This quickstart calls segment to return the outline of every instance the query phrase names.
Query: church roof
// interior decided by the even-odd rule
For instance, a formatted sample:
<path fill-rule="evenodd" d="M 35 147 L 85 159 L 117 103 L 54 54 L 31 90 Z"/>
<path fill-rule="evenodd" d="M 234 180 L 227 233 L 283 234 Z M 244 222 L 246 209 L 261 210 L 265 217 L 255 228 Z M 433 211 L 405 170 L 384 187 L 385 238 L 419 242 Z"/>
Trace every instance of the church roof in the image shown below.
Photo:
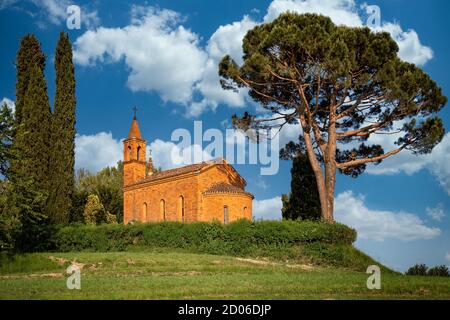
<path fill-rule="evenodd" d="M 217 165 L 221 166 L 225 166 L 233 170 L 245 186 L 246 182 L 240 175 L 232 166 L 228 165 L 226 161 L 220 157 L 216 159 L 210 160 L 205 162 L 197 163 L 176 168 L 162 171 L 146 176 L 145 178 L 135 183 L 138 184 L 156 181 L 163 180 L 167 178 L 175 178 L 182 175 L 192 173 L 197 173 L 208 167 Z M 203 193 L 245 193 L 251 195 L 243 189 L 236 187 L 230 184 L 223 185 L 219 183 L 208 189 Z"/>
<path fill-rule="evenodd" d="M 129 139 L 134 138 L 142 139 L 141 134 L 136 117 L 134 117 L 132 123 L 129 133 L 128 137 Z"/>
<path fill-rule="evenodd" d="M 220 182 L 214 184 L 209 188 L 202 193 L 204 194 L 225 193 L 226 193 L 247 194 L 252 196 L 252 195 L 241 188 L 224 182 Z"/>
<path fill-rule="evenodd" d="M 162 171 L 151 175 L 146 177 L 144 181 L 150 181 L 162 179 L 176 176 L 187 173 L 195 172 L 211 164 L 203 161 L 202 163 L 198 163 L 181 167 Z"/>

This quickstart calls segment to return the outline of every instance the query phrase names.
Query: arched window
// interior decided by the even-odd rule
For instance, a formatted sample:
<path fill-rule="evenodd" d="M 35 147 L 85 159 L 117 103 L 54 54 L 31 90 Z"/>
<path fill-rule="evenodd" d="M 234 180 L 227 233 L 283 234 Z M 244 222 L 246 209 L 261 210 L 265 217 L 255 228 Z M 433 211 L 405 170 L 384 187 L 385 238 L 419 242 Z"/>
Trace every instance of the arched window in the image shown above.
<path fill-rule="evenodd" d="M 148 216 L 147 203 L 144 202 L 143 204 L 142 213 L 142 221 L 147 221 Z"/>
<path fill-rule="evenodd" d="M 138 146 L 137 151 L 137 160 L 140 161 L 141 152 L 141 148 L 142 147 Z"/>
<path fill-rule="evenodd" d="M 247 214 L 247 207 L 244 207 L 243 212 L 243 217 L 245 218 Z"/>
<path fill-rule="evenodd" d="M 165 201 L 162 199 L 161 198 L 160 205 L 160 212 L 161 220 L 164 221 L 166 220 L 165 207 Z"/>
<path fill-rule="evenodd" d="M 224 221 L 223 219 L 225 225 L 226 223 L 227 225 L 229 217 L 228 214 L 228 206 L 225 205 L 223 209 Z"/>
<path fill-rule="evenodd" d="M 182 223 L 186 222 L 185 221 L 185 208 L 184 197 L 182 196 L 180 196 L 178 202 L 178 215 L 181 220 Z"/>
<path fill-rule="evenodd" d="M 131 160 L 132 158 L 132 150 L 131 146 L 128 146 L 128 160 Z"/>

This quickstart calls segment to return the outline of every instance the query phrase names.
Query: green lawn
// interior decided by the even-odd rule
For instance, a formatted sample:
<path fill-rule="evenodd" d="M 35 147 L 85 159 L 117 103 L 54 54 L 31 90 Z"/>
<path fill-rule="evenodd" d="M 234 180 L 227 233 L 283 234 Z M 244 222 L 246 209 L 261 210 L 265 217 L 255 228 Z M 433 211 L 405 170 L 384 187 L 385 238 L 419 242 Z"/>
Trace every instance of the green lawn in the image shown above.
<path fill-rule="evenodd" d="M 419 277 L 407 276 L 391 273 L 382 273 L 381 278 L 382 290 L 367 290 L 366 285 L 367 274 L 343 269 L 305 265 L 292 262 L 275 262 L 263 259 L 246 259 L 233 257 L 175 252 L 122 252 L 92 253 L 37 253 L 17 256 L 11 261 L 2 258 L 0 268 L 0 299 L 450 299 L 450 278 Z M 70 290 L 66 288 L 66 279 L 65 269 L 73 259 L 83 264 L 81 272 L 81 290 Z"/>

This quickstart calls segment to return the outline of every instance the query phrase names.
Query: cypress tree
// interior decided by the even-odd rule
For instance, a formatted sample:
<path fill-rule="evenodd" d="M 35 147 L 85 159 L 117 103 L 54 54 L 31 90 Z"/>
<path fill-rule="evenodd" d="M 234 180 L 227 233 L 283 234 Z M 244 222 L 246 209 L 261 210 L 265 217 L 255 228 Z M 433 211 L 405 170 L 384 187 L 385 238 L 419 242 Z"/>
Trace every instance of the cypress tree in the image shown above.
<path fill-rule="evenodd" d="M 282 215 L 283 219 L 295 220 L 299 219 L 304 220 L 319 220 L 321 217 L 321 208 L 319 195 L 315 175 L 310 162 L 306 153 L 305 141 L 301 135 L 298 143 L 290 142 L 280 150 L 280 158 L 284 160 L 292 160 L 291 179 L 291 191 L 288 195 L 282 194 Z"/>
<path fill-rule="evenodd" d="M 72 47 L 68 35 L 61 31 L 55 54 L 56 88 L 51 134 L 51 148 L 50 161 L 51 165 L 50 186 L 50 195 L 48 203 L 48 211 L 50 218 L 53 223 L 68 223 L 74 191 L 75 133 L 75 112 L 76 104 L 74 67 L 72 59 Z"/>
<path fill-rule="evenodd" d="M 31 178 L 35 187 L 41 192 L 48 193 L 49 157 L 49 149 L 50 127 L 51 113 L 47 91 L 47 85 L 42 71 L 39 65 L 36 64 L 31 67 L 28 87 L 23 101 L 22 118 L 20 123 L 17 128 L 17 132 L 14 141 L 14 148 L 16 152 L 18 163 L 16 171 Z"/>
<path fill-rule="evenodd" d="M 293 159 L 293 163 L 291 171 L 291 192 L 288 198 L 284 195 L 283 198 L 283 205 L 282 214 L 284 219 L 295 220 L 299 219 L 304 220 L 319 220 L 321 217 L 321 212 L 320 201 L 315 176 L 308 158 L 306 154 L 300 153 Z"/>
<path fill-rule="evenodd" d="M 41 49 L 40 43 L 33 34 L 27 34 L 22 38 L 19 49 L 17 53 L 16 64 L 16 94 L 15 111 L 16 123 L 19 124 L 22 119 L 22 112 L 24 104 L 24 99 L 29 83 L 32 66 L 37 65 L 43 73 L 45 66 L 45 56 Z"/>
<path fill-rule="evenodd" d="M 50 117 L 51 113 L 47 93 L 47 85 L 42 71 L 38 63 L 30 67 L 29 82 L 23 100 L 21 115 L 21 122 L 16 127 L 13 143 L 11 166 L 8 172 L 8 177 L 11 187 L 8 193 L 7 211 L 12 221 L 17 221 L 14 238 L 14 246 L 17 251 L 31 251 L 46 245 L 48 239 L 47 218 L 45 208 L 48 195 L 48 184 L 49 162 L 48 150 Z"/>

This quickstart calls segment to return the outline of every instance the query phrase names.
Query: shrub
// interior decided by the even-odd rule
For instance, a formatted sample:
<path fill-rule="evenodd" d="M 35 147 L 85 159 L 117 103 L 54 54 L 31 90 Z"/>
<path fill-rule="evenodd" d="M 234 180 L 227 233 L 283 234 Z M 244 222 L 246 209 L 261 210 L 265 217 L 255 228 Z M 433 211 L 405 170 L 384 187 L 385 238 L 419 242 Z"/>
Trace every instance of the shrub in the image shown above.
<path fill-rule="evenodd" d="M 436 266 L 428 269 L 428 267 L 424 264 L 417 264 L 407 270 L 406 274 L 408 275 L 427 276 L 434 276 L 449 277 L 450 273 L 448 267 L 444 265 Z"/>
<path fill-rule="evenodd" d="M 436 276 L 445 277 L 449 277 L 450 275 L 448 267 L 444 265 L 439 265 L 441 266 L 436 266 L 432 268 L 429 269 L 427 273 L 428 276 Z"/>
<path fill-rule="evenodd" d="M 106 224 L 100 225 L 76 225 L 62 228 L 58 231 L 55 240 L 57 250 L 64 251 L 90 250 L 95 251 L 121 251 L 133 246 L 181 248 L 208 253 L 240 255 L 248 254 L 257 248 L 265 247 L 280 248 L 293 245 L 319 242 L 330 244 L 352 244 L 356 238 L 356 231 L 342 224 L 331 224 L 322 222 L 300 221 L 269 221 L 253 222 L 242 220 L 225 225 L 218 223 L 199 222 L 188 224 L 183 224 L 178 222 L 138 223 L 131 225 Z"/>
<path fill-rule="evenodd" d="M 424 264 L 417 264 L 412 267 L 410 267 L 406 273 L 407 275 L 411 275 L 426 276 L 427 274 L 428 267 Z"/>

